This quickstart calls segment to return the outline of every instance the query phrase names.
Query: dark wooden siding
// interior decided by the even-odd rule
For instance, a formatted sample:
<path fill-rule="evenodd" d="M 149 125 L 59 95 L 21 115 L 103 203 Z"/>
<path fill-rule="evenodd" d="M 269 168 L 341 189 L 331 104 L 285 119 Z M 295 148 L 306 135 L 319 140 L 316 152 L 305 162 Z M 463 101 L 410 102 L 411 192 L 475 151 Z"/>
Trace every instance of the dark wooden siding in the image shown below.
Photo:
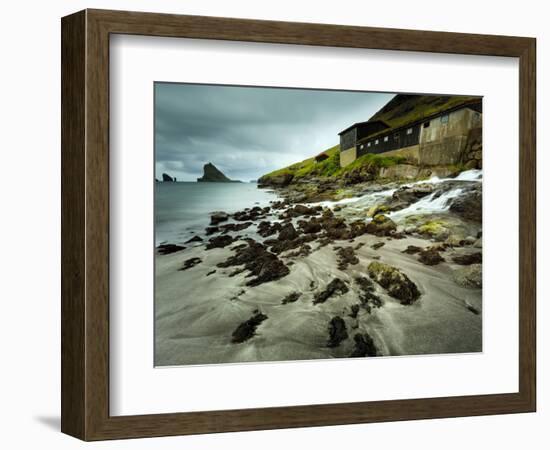
<path fill-rule="evenodd" d="M 363 139 L 359 144 L 357 150 L 357 157 L 369 153 L 377 154 L 419 144 L 420 131 L 423 124 L 417 124 L 410 127 L 402 128 L 402 129 L 385 134 L 380 135 L 370 139 Z M 412 128 L 412 133 L 408 134 L 407 131 Z"/>
<path fill-rule="evenodd" d="M 345 150 L 354 146 L 355 146 L 357 139 L 357 128 L 353 128 L 340 135 L 340 148 L 341 150 Z"/>
<path fill-rule="evenodd" d="M 363 124 L 357 127 L 357 140 L 360 140 L 368 136 L 381 131 L 388 127 L 381 122 L 371 122 L 369 123 Z"/>

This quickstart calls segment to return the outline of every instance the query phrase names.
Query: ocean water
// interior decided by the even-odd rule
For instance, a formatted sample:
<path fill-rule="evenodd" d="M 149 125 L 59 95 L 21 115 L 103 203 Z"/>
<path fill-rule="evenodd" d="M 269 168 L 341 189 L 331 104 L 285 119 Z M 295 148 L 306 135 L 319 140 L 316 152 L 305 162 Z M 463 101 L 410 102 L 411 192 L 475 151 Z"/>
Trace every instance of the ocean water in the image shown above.
<path fill-rule="evenodd" d="M 231 213 L 255 206 L 268 206 L 270 201 L 278 198 L 274 192 L 267 189 L 259 189 L 256 183 L 214 183 L 179 182 L 175 183 L 155 183 L 155 241 L 157 245 L 164 242 L 180 244 L 197 234 L 204 237 L 204 230 L 210 223 L 209 213 L 216 211 L 223 211 Z"/>

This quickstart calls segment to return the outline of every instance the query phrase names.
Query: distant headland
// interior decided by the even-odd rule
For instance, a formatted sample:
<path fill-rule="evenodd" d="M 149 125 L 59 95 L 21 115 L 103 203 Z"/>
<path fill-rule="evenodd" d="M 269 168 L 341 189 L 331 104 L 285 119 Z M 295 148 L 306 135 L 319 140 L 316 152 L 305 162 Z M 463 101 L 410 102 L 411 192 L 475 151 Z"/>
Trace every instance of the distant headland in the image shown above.
<path fill-rule="evenodd" d="M 231 180 L 226 176 L 217 168 L 213 164 L 209 162 L 209 163 L 205 164 L 203 168 L 203 177 L 197 178 L 197 182 L 242 182 L 239 180 Z"/>

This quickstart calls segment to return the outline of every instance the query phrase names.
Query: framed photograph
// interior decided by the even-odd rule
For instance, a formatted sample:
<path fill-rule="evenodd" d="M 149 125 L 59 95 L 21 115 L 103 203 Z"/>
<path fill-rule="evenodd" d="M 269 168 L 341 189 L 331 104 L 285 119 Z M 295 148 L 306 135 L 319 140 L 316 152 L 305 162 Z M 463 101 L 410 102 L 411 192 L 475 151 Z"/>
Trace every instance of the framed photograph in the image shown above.
<path fill-rule="evenodd" d="M 62 18 L 62 431 L 83 441 L 527 412 L 536 409 L 535 271 L 536 216 L 535 39 L 528 38 L 98 10 L 87 10 Z"/>

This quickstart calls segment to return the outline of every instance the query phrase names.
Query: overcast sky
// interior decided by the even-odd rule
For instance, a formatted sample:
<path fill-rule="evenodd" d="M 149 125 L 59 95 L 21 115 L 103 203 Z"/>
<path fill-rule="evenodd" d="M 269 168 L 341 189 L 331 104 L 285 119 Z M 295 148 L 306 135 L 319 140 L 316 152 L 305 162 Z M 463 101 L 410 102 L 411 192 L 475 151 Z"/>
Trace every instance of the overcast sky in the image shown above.
<path fill-rule="evenodd" d="M 338 132 L 356 122 L 365 121 L 392 98 L 393 94 L 270 88 L 242 87 L 163 83 L 155 83 L 155 130 L 156 176 L 160 179 L 163 172 L 177 177 L 178 181 L 194 181 L 201 176 L 204 163 L 211 162 L 230 178 L 246 181 L 259 178 L 263 174 L 315 155 L 339 142 Z"/>

